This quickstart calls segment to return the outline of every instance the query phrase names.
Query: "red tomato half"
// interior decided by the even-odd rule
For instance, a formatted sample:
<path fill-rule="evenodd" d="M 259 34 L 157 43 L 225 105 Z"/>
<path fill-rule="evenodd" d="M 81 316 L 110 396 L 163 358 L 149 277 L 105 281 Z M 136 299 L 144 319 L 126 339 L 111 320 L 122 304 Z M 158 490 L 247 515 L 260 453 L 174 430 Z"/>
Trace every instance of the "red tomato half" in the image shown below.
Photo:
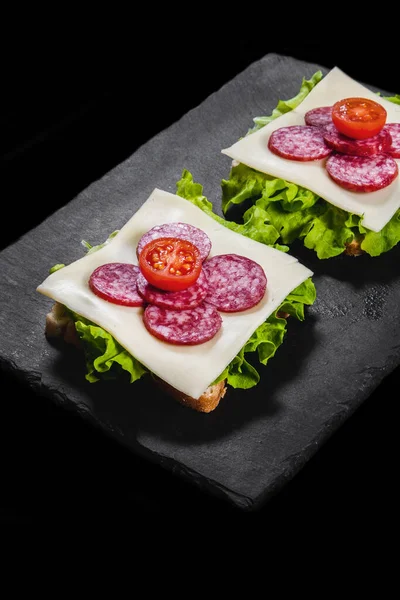
<path fill-rule="evenodd" d="M 139 266 L 143 275 L 150 284 L 160 289 L 167 291 L 179 291 L 187 288 L 195 283 L 200 274 L 202 266 L 201 256 L 198 248 L 189 241 L 176 238 L 165 237 L 167 238 L 157 238 L 151 241 L 143 247 L 139 257 Z"/>
<path fill-rule="evenodd" d="M 353 139 L 365 139 L 373 136 L 379 133 L 382 129 L 386 122 L 387 117 L 387 113 L 384 107 L 378 103 L 370 99 L 359 97 L 351 97 L 339 101 L 334 104 L 332 110 L 332 120 L 339 132 Z"/>

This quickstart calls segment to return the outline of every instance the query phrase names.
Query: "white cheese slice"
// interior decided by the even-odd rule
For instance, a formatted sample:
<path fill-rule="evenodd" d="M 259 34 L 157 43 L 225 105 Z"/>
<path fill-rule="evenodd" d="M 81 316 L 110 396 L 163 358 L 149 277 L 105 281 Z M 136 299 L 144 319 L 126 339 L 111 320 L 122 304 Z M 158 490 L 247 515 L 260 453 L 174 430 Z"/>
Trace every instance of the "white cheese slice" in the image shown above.
<path fill-rule="evenodd" d="M 207 215 L 202 210 L 183 198 L 156 188 L 147 200 L 109 243 L 102 248 L 49 275 L 36 290 L 41 293 L 61 303 L 110 332 L 119 343 L 152 372 L 177 389 L 191 397 L 198 398 L 234 358 L 258 326 L 262 324 L 292 290 L 313 274 L 294 257 L 231 231 Z M 267 277 L 267 290 L 263 299 L 255 308 L 239 313 L 221 314 L 223 322 L 221 329 L 213 339 L 203 344 L 192 346 L 179 346 L 160 341 L 147 331 L 142 320 L 143 309 L 120 306 L 103 300 L 89 289 L 88 280 L 93 270 L 100 265 L 114 261 L 138 264 L 135 250 L 140 237 L 150 228 L 168 222 L 187 222 L 206 231 L 212 242 L 211 256 L 220 254 L 233 253 L 244 255 L 258 262 L 263 268 Z"/>
<path fill-rule="evenodd" d="M 272 132 L 278 128 L 294 125 L 305 125 L 304 116 L 307 111 L 313 108 L 333 105 L 336 101 L 348 97 L 361 97 L 370 98 L 382 104 L 387 112 L 387 123 L 400 123 L 400 106 L 384 99 L 357 82 L 335 66 L 311 91 L 295 109 L 274 120 L 260 130 L 241 139 L 228 148 L 222 150 L 222 153 L 246 165 L 269 175 L 289 181 L 309 189 L 330 203 L 346 211 L 362 216 L 362 224 L 367 228 L 376 232 L 380 231 L 392 217 L 400 206 L 400 175 L 385 189 L 370 193 L 350 192 L 341 187 L 330 178 L 325 167 L 326 159 L 308 162 L 299 162 L 279 157 L 268 149 L 268 141 Z M 397 161 L 400 170 L 400 160 Z"/>

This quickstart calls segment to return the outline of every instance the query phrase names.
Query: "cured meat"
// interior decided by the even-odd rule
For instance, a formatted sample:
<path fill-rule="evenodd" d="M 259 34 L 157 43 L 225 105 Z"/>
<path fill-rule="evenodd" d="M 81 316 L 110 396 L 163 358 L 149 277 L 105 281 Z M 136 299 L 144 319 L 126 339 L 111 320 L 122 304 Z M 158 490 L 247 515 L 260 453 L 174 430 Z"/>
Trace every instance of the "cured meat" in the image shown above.
<path fill-rule="evenodd" d="M 390 133 L 392 140 L 391 144 L 386 151 L 388 154 L 394 158 L 400 158 L 400 123 L 389 123 L 384 126 L 383 130 L 387 131 Z"/>
<path fill-rule="evenodd" d="M 220 329 L 222 325 L 222 319 L 219 313 L 213 306 L 204 303 L 194 308 L 180 311 L 176 310 L 171 310 L 153 305 L 149 305 L 145 308 L 143 318 L 145 326 L 150 333 L 156 337 L 166 342 L 179 345 L 193 345 L 203 343 L 213 338 Z"/>
<path fill-rule="evenodd" d="M 204 261 L 209 255 L 211 248 L 211 240 L 205 232 L 194 226 L 186 223 L 178 222 L 173 222 L 155 226 L 144 234 L 140 239 L 137 245 L 137 257 L 139 257 L 141 251 L 145 245 L 154 239 L 162 237 L 171 237 L 188 240 L 198 248 L 202 261 Z"/>
<path fill-rule="evenodd" d="M 311 126 L 320 127 L 324 127 L 328 125 L 332 124 L 332 106 L 324 106 L 311 109 L 305 113 L 304 117 L 306 125 Z"/>
<path fill-rule="evenodd" d="M 383 129 L 377 134 L 371 137 L 359 140 L 351 138 L 339 132 L 333 123 L 332 124 L 324 128 L 323 134 L 326 144 L 339 153 L 358 156 L 371 156 L 378 153 L 386 152 L 392 143 L 392 137 L 388 129 Z"/>
<path fill-rule="evenodd" d="M 331 154 L 332 150 L 325 142 L 323 135 L 323 129 L 318 127 L 312 127 L 305 125 L 291 125 L 293 126 L 282 127 L 272 132 L 268 142 L 268 148 L 274 153 L 286 159 L 300 161 L 310 161 L 322 159 Z"/>
<path fill-rule="evenodd" d="M 368 157 L 351 156 L 337 153 L 330 156 L 327 161 L 326 166 L 327 171 L 330 176 L 336 183 L 350 191 L 361 192 L 374 192 L 387 186 L 398 176 L 398 167 L 396 161 L 391 157 L 385 154 L 378 154 Z"/>
<path fill-rule="evenodd" d="M 155 287 L 148 282 L 141 272 L 137 279 L 137 288 L 139 293 L 146 302 L 161 307 L 176 310 L 182 310 L 196 307 L 202 303 L 208 291 L 208 285 L 206 276 L 203 270 L 194 284 L 184 290 L 172 292 L 161 290 Z"/>
<path fill-rule="evenodd" d="M 265 294 L 267 281 L 263 268 L 258 263 L 244 256 L 233 254 L 226 254 L 224 255 L 217 255 L 207 260 L 203 265 L 207 278 L 209 287 L 205 301 L 211 304 L 221 311 L 226 312 L 236 312 L 246 310 L 258 304 Z"/>
<path fill-rule="evenodd" d="M 137 289 L 137 278 L 140 272 L 139 267 L 128 263 L 122 263 L 117 262 L 113 263 L 107 263 L 96 268 L 92 273 L 89 279 L 89 287 L 95 294 L 107 301 L 117 304 L 134 307 L 144 306 L 144 302 Z"/>

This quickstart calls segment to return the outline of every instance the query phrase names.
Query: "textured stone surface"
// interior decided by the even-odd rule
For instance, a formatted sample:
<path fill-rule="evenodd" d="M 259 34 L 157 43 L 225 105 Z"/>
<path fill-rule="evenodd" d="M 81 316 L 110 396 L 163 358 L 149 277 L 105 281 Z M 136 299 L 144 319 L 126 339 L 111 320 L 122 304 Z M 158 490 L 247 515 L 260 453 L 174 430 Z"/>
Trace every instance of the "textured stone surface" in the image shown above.
<path fill-rule="evenodd" d="M 263 372 L 260 385 L 249 391 L 231 389 L 216 411 L 207 415 L 197 413 L 183 407 L 151 386 L 145 379 L 128 387 L 116 384 L 87 384 L 81 356 L 72 349 L 49 343 L 44 336 L 44 320 L 52 302 L 36 292 L 36 287 L 47 275 L 49 267 L 58 262 L 70 263 L 83 255 L 81 239 L 97 244 L 128 220 L 155 187 L 173 192 L 184 167 L 191 171 L 196 181 L 203 183 L 205 194 L 220 214 L 220 180 L 229 174 L 230 160 L 219 152 L 247 132 L 254 116 L 270 113 L 280 99 L 286 99 L 297 93 L 303 76 L 310 77 L 320 66 L 272 54 L 252 65 L 169 128 L 153 138 L 121 164 L 0 254 L 1 287 L 0 292 L 0 363 L 2 368 L 15 374 L 35 391 L 76 412 L 133 451 L 172 470 L 200 487 L 244 509 L 256 508 L 285 484 L 400 362 L 400 276 L 398 272 L 400 247 L 375 260 L 366 256 L 318 261 L 313 253 L 297 247 L 291 250 L 304 264 L 313 270 L 318 296 L 314 306 L 308 309 L 305 323 L 290 322 L 285 342 Z"/>

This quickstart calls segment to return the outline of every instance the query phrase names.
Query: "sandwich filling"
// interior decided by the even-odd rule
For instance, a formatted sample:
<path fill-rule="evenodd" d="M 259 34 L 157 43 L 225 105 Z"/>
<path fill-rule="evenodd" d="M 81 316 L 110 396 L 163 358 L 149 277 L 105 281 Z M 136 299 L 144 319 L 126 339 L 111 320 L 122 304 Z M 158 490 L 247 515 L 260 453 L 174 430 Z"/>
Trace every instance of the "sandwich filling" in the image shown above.
<path fill-rule="evenodd" d="M 140 208 L 123 227 L 104 244 L 92 249 L 83 257 L 70 264 L 54 271 L 37 288 L 38 292 L 65 306 L 72 319 L 82 342 L 93 351 L 96 345 L 101 348 L 104 340 L 112 346 L 111 355 L 105 360 L 100 360 L 101 366 L 96 373 L 95 360 L 90 354 L 89 381 L 95 381 L 101 370 L 108 371 L 114 358 L 130 375 L 131 382 L 139 378 L 146 372 L 150 372 L 181 392 L 193 398 L 199 398 L 210 384 L 227 377 L 228 383 L 242 387 L 250 387 L 258 382 L 259 374 L 243 357 L 244 349 L 251 342 L 250 351 L 258 350 L 260 362 L 265 364 L 279 344 L 271 345 L 267 339 L 279 335 L 283 338 L 285 320 L 275 315 L 284 306 L 286 311 L 300 319 L 304 318 L 304 305 L 315 301 L 315 288 L 311 280 L 312 272 L 289 254 L 250 238 L 224 225 L 224 220 L 213 214 L 206 199 L 197 195 L 198 189 L 186 171 L 183 178 L 176 195 L 156 188 Z M 110 302 L 93 292 L 89 284 L 91 274 L 101 266 L 110 263 L 138 264 L 136 249 L 141 237 L 153 228 L 168 223 L 186 223 L 204 231 L 211 241 L 210 260 L 215 256 L 230 254 L 240 255 L 260 265 L 269 281 L 264 295 L 256 305 L 240 312 L 220 313 L 222 323 L 217 335 L 204 343 L 188 346 L 168 343 L 151 334 L 143 322 L 143 306 L 128 306 Z M 238 362 L 241 356 L 236 374 L 230 378 L 228 371 L 232 363 Z M 207 211 L 198 207 L 197 202 L 206 203 Z M 268 332 L 268 318 L 273 332 L 271 336 Z M 183 196 L 192 196 L 189 202 Z M 104 355 L 104 347 L 98 357 Z"/>

